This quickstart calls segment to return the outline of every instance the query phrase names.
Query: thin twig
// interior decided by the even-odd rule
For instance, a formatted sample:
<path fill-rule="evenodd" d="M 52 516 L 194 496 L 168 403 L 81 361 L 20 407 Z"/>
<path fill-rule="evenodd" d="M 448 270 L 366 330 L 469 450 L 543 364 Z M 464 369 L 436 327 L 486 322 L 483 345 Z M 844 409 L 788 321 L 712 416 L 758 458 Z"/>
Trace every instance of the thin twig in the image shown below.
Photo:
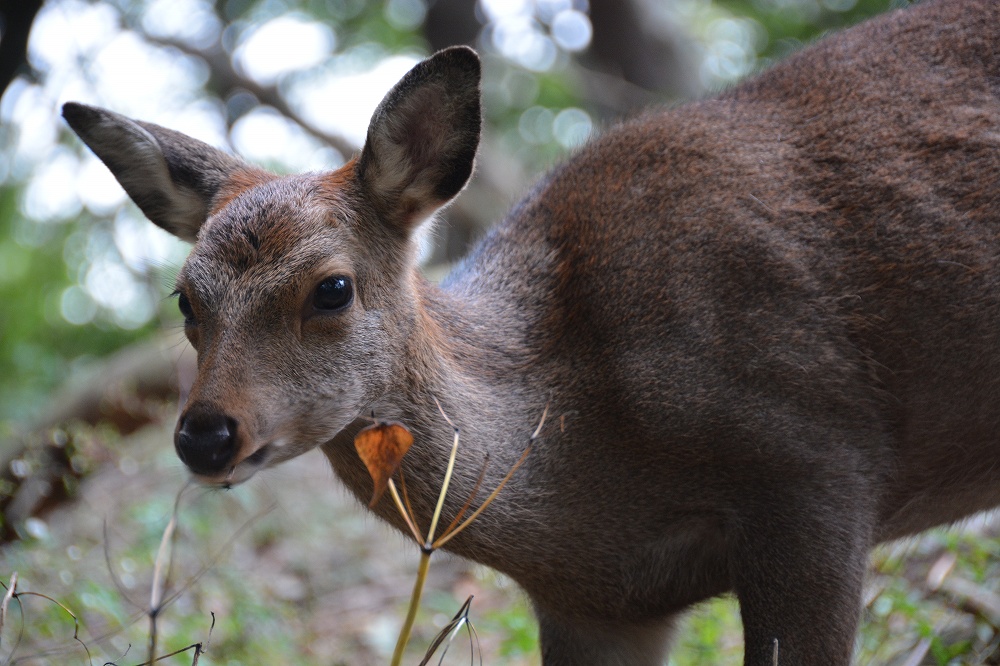
<path fill-rule="evenodd" d="M 442 537 L 447 535 L 458 525 L 462 518 L 468 510 L 478 493 L 484 479 L 489 460 L 489 452 L 485 457 L 479 474 L 476 482 L 466 501 L 449 525 L 445 529 L 442 534 Z"/>
<path fill-rule="evenodd" d="M 114 570 L 111 559 L 110 546 L 110 542 L 107 517 L 105 517 L 103 524 L 104 553 L 107 570 L 113 582 L 119 593 L 129 604 L 135 608 L 143 608 L 142 612 L 139 617 L 145 616 L 146 610 L 144 607 L 134 601 L 129 595 L 129 591 L 117 575 Z"/>
<path fill-rule="evenodd" d="M 0 604 L 0 645 L 2 645 L 2 633 L 5 625 L 8 606 L 10 601 L 14 596 L 18 578 L 18 573 L 14 571 L 10 579 L 9 585 L 6 586 L 6 591 Z"/>
<path fill-rule="evenodd" d="M 157 658 L 151 661 L 147 661 L 135 666 L 150 666 L 155 663 L 183 653 L 193 649 L 195 650 L 192 661 L 192 666 L 197 666 L 199 660 L 201 655 L 207 653 L 216 621 L 215 612 L 210 612 L 212 619 L 207 639 L 203 642 L 193 644 Z"/>
<path fill-rule="evenodd" d="M 474 654 L 475 648 L 479 646 L 479 666 L 483 666 L 482 651 L 478 634 L 478 633 L 471 621 L 466 624 L 466 625 L 470 633 L 470 661 Z"/>
<path fill-rule="evenodd" d="M 165 598 L 161 604 L 161 610 L 169 606 L 193 585 L 213 567 L 219 560 L 227 548 L 248 529 L 255 522 L 274 509 L 278 504 L 272 503 L 246 520 L 223 544 L 217 551 L 215 555 L 210 558 L 208 562 L 199 569 L 198 572 L 188 579 L 184 585 L 173 593 Z"/>
<path fill-rule="evenodd" d="M 203 646 L 201 646 L 196 651 L 192 662 L 192 666 L 197 666 L 201 654 L 207 653 L 209 648 L 216 621 L 216 617 L 214 612 L 211 613 L 212 620 L 208 634 Z"/>
<path fill-rule="evenodd" d="M 131 650 L 133 644 L 129 643 L 126 648 L 124 653 L 120 657 L 109 662 L 107 662 L 102 666 L 116 666 L 117 662 L 121 661 L 126 658 Z"/>
<path fill-rule="evenodd" d="M 79 619 L 70 609 L 60 602 L 53 598 L 45 594 L 31 591 L 15 592 L 13 585 L 8 590 L 4 603 L 6 604 L 8 594 L 20 602 L 21 597 L 32 596 L 42 598 L 56 605 L 72 618 L 74 622 L 74 632 L 73 639 L 81 645 L 87 654 L 88 659 L 87 663 L 91 663 L 92 659 L 88 646 L 79 638 Z M 16 574 L 12 579 L 12 583 L 16 583 Z"/>
<path fill-rule="evenodd" d="M 150 622 L 148 659 L 151 664 L 157 661 L 156 654 L 158 635 L 158 627 L 157 618 L 162 608 L 163 596 L 168 582 L 167 578 L 169 574 L 180 504 L 184 492 L 190 483 L 183 485 L 175 499 L 171 517 L 162 535 L 160 545 L 155 559 L 148 614 Z"/>
<path fill-rule="evenodd" d="M 435 543 L 434 536 L 453 473 L 459 445 L 460 432 L 444 411 L 439 401 L 433 398 L 446 422 L 454 429 L 454 439 L 441 488 L 426 540 L 422 540 L 411 518 L 412 511 L 409 507 L 408 498 L 405 507 L 391 478 L 387 483 L 396 506 L 415 538 L 421 545 L 421 559 L 407 614 L 399 635 L 391 664 L 396 666 L 400 664 L 412 630 L 430 563 L 430 558 L 434 551 L 468 526 L 486 509 L 525 460 L 542 428 L 548 412 L 548 404 L 544 409 L 540 421 L 521 456 L 496 488 L 477 510 L 456 528 L 452 529 L 462 518 L 478 492 L 485 474 L 488 457 L 484 462 L 482 470 L 469 498 L 440 538 Z M 467 616 L 463 615 L 471 601 L 471 596 L 457 616 L 459 629 L 462 622 L 467 622 Z M 439 640 L 422 663 L 426 664 L 433 651 L 440 642 Z M 443 641 L 453 627 L 438 635 Z M 400 477 L 401 483 L 405 483 L 401 469 Z"/>
<path fill-rule="evenodd" d="M 388 488 L 398 510 L 412 534 L 418 545 L 423 545 L 424 541 L 404 507 L 392 479 L 388 479 Z"/>
<path fill-rule="evenodd" d="M 400 479 L 400 489 L 402 493 L 403 503 L 415 529 L 413 530 L 415 534 L 419 534 L 420 532 L 416 515 L 412 508 L 408 495 L 407 488 L 405 482 L 405 476 L 402 464 L 399 469 Z M 423 544 L 423 540 L 418 538 L 418 544 Z"/>
<path fill-rule="evenodd" d="M 436 529 L 447 493 L 451 478 L 452 477 L 459 444 L 459 430 L 456 426 L 454 429 L 454 435 L 453 444 L 436 506 L 434 511 L 425 546 L 430 546 L 434 539 Z"/>
<path fill-rule="evenodd" d="M 512 476 L 523 463 L 532 450 L 533 443 L 529 443 L 518 460 L 501 481 L 493 492 L 484 501 L 476 511 L 450 533 L 446 533 L 431 546 L 435 549 L 442 547 L 458 534 L 471 524 L 492 502 L 501 491 Z"/>
<path fill-rule="evenodd" d="M 443 408 L 437 398 L 438 397 L 432 397 L 438 409 L 442 416 L 448 424 L 454 430 L 458 430 L 457 426 L 452 422 L 443 409 Z"/>
<path fill-rule="evenodd" d="M 144 32 L 143 37 L 152 44 L 175 48 L 187 55 L 202 59 L 209 68 L 214 78 L 220 82 L 222 90 L 217 91 L 224 98 L 226 94 L 236 89 L 242 89 L 248 91 L 263 105 L 271 106 L 281 114 L 294 122 L 307 133 L 337 150 L 347 161 L 358 151 L 358 147 L 351 141 L 344 137 L 319 128 L 313 123 L 307 120 L 288 103 L 277 85 L 263 85 L 248 77 L 241 75 L 234 67 L 228 53 L 218 42 L 205 49 L 193 47 L 179 40 L 155 37 Z"/>
<path fill-rule="evenodd" d="M 446 532 L 433 544 L 433 548 L 440 548 L 450 541 L 458 534 L 472 523 L 493 501 L 517 470 L 523 464 L 536 440 L 542 431 L 542 427 L 545 423 L 545 418 L 549 412 L 549 406 L 545 404 L 545 408 L 542 412 L 542 417 L 538 422 L 538 426 L 528 439 L 528 444 L 521 455 L 500 482 L 496 488 L 476 510 L 460 525 L 451 532 Z"/>
<path fill-rule="evenodd" d="M 549 408 L 549 404 L 546 404 L 537 426 L 535 430 L 530 437 L 529 440 L 531 442 L 538 438 L 545 422 L 547 417 L 547 413 Z"/>
<path fill-rule="evenodd" d="M 423 659 L 418 666 L 426 666 L 430 659 L 445 640 L 451 641 L 455 633 L 464 625 L 472 625 L 468 618 L 469 610 L 474 596 L 470 595 L 450 621 L 441 630 L 435 637 L 428 648 Z M 441 657 L 443 659 L 447 651 L 447 646 Z"/>
<path fill-rule="evenodd" d="M 192 649 L 196 649 L 196 656 L 201 649 L 202 643 L 196 643 L 161 656 L 155 659 L 146 661 L 136 665 L 137 666 L 150 666 L 155 663 L 162 661 L 169 658 L 188 651 Z"/>
<path fill-rule="evenodd" d="M 549 405 L 547 404 L 543 411 L 539 422 L 535 430 L 529 438 L 529 442 L 523 453 L 494 490 L 473 514 L 451 532 L 446 532 L 431 546 L 435 549 L 441 547 L 462 531 L 476 519 L 492 502 L 512 476 L 523 463 L 532 450 L 534 442 L 539 435 L 546 420 Z"/>
<path fill-rule="evenodd" d="M 20 601 L 16 593 L 12 598 L 17 601 L 17 606 L 20 622 L 17 636 L 10 651 L 8 658 L 4 663 L 5 666 L 13 660 L 13 656 L 16 652 L 22 641 L 24 636 L 25 622 L 24 605 Z"/>

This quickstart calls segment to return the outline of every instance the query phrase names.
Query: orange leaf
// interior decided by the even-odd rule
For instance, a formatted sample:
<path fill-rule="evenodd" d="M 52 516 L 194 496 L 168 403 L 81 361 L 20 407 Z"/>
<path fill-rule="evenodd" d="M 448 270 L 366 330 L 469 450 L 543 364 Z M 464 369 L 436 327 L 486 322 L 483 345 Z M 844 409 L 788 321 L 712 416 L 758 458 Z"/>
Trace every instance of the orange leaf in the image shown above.
<path fill-rule="evenodd" d="M 374 483 L 373 495 L 369 506 L 373 508 L 388 487 L 388 482 L 400 465 L 403 458 L 413 442 L 413 436 L 402 424 L 391 422 L 380 422 L 364 428 L 355 436 L 355 446 L 360 458 L 365 464 Z"/>

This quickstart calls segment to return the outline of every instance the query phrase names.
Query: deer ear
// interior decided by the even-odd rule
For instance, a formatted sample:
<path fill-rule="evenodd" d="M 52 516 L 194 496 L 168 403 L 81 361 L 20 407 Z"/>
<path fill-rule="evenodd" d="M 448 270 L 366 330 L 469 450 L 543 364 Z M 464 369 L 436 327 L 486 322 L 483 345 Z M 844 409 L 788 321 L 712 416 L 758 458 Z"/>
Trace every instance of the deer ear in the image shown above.
<path fill-rule="evenodd" d="M 472 173 L 481 130 L 480 84 L 481 70 L 479 58 L 473 50 L 465 47 L 454 47 L 439 52 L 415 66 L 390 90 L 373 115 L 357 170 L 362 187 L 388 222 L 408 231 L 456 195 L 464 186 Z"/>
<path fill-rule="evenodd" d="M 131 198 L 151 221 L 183 240 L 194 242 L 203 223 L 211 213 L 217 196 L 230 183 L 251 183 L 253 179 L 246 176 L 265 174 L 232 156 L 184 134 L 149 123 L 135 121 L 107 110 L 71 102 L 63 105 L 63 115 L 70 126 L 110 170 Z"/>

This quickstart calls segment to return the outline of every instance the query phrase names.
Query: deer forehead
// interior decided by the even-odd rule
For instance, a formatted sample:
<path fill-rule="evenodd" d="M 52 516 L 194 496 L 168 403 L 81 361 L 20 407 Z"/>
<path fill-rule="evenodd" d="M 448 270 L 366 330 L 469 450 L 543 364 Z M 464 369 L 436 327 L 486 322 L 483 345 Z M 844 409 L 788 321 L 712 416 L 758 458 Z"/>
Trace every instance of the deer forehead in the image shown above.
<path fill-rule="evenodd" d="M 340 193 L 329 188 L 321 176 L 306 175 L 279 178 L 248 188 L 232 197 L 203 225 L 193 249 L 178 277 L 178 285 L 195 291 L 205 298 L 220 298 L 243 290 L 283 291 L 331 273 L 351 273 L 355 245 L 353 235 L 345 221 L 350 213 Z"/>

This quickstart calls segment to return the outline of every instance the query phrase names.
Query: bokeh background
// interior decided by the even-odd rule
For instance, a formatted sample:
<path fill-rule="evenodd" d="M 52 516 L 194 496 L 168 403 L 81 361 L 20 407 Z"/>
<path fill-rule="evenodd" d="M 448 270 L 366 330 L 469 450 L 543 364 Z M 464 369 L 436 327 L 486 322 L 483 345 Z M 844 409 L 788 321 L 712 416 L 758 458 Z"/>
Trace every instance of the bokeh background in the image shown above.
<path fill-rule="evenodd" d="M 75 99 L 183 131 L 281 173 L 336 168 L 361 148 L 369 116 L 388 88 L 421 57 L 451 44 L 473 44 L 484 57 L 485 133 L 474 181 L 440 218 L 424 252 L 424 271 L 439 278 L 519 196 L 537 175 L 608 125 L 648 108 L 709 95 L 830 31 L 908 3 L 903 0 L 50 0 L 3 0 L 0 9 L 0 578 L 19 572 L 18 589 L 44 592 L 78 615 L 82 643 L 73 640 L 74 622 L 64 609 L 37 597 L 12 600 L 0 637 L 0 659 L 31 659 L 33 663 L 140 663 L 144 658 L 153 558 L 185 475 L 169 444 L 177 393 L 192 365 L 170 290 L 188 247 L 146 221 L 103 166 L 71 133 L 58 116 L 61 103 Z M 347 499 L 319 456 L 309 455 L 229 493 L 189 490 L 182 502 L 171 588 L 180 595 L 159 617 L 164 644 L 175 648 L 206 639 L 212 611 L 217 621 L 207 661 L 214 664 L 387 664 L 417 561 L 413 545 L 378 525 Z M 861 649 L 865 663 L 983 663 L 996 647 L 1000 601 L 990 586 L 993 523 L 979 519 L 962 532 L 943 532 L 878 553 Z M 525 601 L 510 583 L 483 570 L 441 555 L 414 647 L 414 656 L 471 592 L 484 663 L 537 663 L 534 629 Z M 682 630 L 673 664 L 741 663 L 738 613 L 731 599 L 699 608 Z M 459 638 L 445 662 L 470 663 L 469 638 Z M 190 652 L 164 663 L 192 663 Z M 956 561 L 973 564 L 955 574 Z"/>

